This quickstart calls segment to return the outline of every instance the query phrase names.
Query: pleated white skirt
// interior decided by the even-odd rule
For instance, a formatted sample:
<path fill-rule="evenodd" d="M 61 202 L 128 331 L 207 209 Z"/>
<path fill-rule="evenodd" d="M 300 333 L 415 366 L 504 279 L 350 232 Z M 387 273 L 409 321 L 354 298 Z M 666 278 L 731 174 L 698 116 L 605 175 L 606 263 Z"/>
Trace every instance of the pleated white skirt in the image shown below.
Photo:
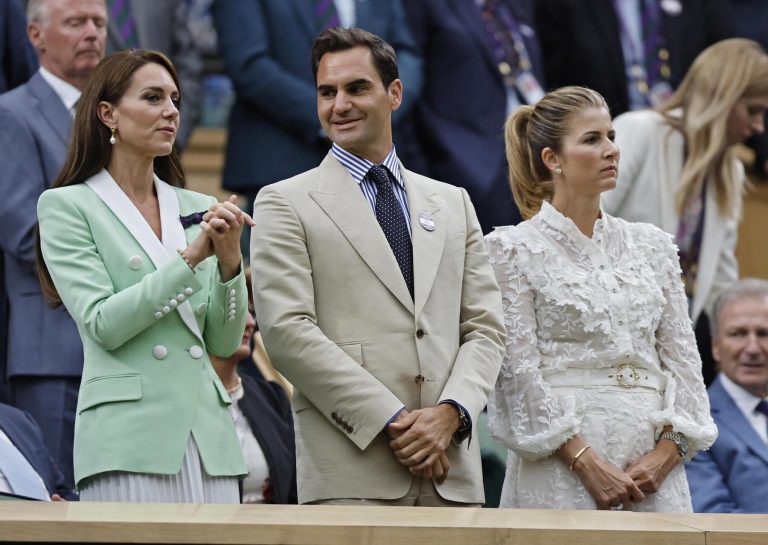
<path fill-rule="evenodd" d="M 180 473 L 172 475 L 151 474 L 116 471 L 101 473 L 85 480 L 80 489 L 80 501 L 155 503 L 225 503 L 236 504 L 240 503 L 237 477 L 216 477 L 207 475 L 203 469 L 194 439 L 190 435 Z"/>

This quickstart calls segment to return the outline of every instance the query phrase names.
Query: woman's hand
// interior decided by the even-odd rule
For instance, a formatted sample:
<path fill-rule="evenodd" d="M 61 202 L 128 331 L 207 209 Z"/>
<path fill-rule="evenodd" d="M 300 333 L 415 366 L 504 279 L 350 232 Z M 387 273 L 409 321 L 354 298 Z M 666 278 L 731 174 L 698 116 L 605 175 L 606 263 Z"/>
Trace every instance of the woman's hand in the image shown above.
<path fill-rule="evenodd" d="M 604 510 L 621 505 L 625 509 L 631 509 L 632 505 L 641 501 L 645 498 L 644 494 L 629 475 L 624 471 L 597 455 L 591 448 L 581 456 L 574 468 L 582 483 L 595 501 L 598 509 Z"/>
<path fill-rule="evenodd" d="M 212 205 L 204 216 L 200 224 L 201 229 L 213 244 L 213 253 L 217 256 L 222 280 L 226 282 L 238 274 L 241 260 L 240 241 L 243 225 L 247 222 L 252 228 L 255 224 L 252 218 L 236 206 L 237 197 L 233 194 L 228 201 Z"/>
<path fill-rule="evenodd" d="M 581 437 L 575 436 L 565 443 L 557 452 L 562 461 L 576 473 L 584 486 L 595 501 L 598 509 L 604 510 L 621 505 L 624 508 L 630 509 L 634 503 L 638 503 L 644 499 L 644 494 L 627 473 L 597 455 L 593 449 L 583 449 L 588 445 Z M 574 458 L 580 451 L 581 453 L 574 463 Z"/>
<path fill-rule="evenodd" d="M 626 469 L 627 474 L 632 478 L 637 486 L 645 493 L 654 493 L 659 489 L 670 472 L 681 460 L 675 443 L 669 440 L 660 440 L 654 449 L 629 464 Z"/>

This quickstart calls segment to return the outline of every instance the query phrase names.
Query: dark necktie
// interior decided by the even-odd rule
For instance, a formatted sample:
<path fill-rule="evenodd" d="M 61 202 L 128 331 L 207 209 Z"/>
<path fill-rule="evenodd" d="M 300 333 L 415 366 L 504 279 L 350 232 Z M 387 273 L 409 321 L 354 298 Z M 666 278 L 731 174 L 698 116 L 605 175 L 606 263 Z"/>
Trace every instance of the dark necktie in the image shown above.
<path fill-rule="evenodd" d="M 754 410 L 763 414 L 768 418 L 768 404 L 765 400 L 761 400 L 758 404 Z"/>
<path fill-rule="evenodd" d="M 131 11 L 131 7 L 128 0 L 107 0 L 108 5 L 111 18 L 115 21 L 116 27 L 121 40 L 125 48 L 134 48 L 138 47 L 138 38 L 134 19 Z"/>
<path fill-rule="evenodd" d="M 376 184 L 377 188 L 375 211 L 376 216 L 400 268 L 412 298 L 414 292 L 412 244 L 406 220 L 401 206 L 394 193 L 392 182 L 386 168 L 375 164 L 368 172 L 368 177 Z"/>
<path fill-rule="evenodd" d="M 314 13 L 316 18 L 320 25 L 321 30 L 340 26 L 340 20 L 333 0 L 317 0 L 315 4 Z"/>

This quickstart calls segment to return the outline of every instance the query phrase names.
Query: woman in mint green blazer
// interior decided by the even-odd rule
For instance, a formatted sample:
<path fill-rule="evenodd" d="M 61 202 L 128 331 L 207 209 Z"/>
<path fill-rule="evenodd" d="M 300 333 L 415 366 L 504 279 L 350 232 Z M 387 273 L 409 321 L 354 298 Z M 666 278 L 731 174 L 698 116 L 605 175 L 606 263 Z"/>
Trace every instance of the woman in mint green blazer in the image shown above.
<path fill-rule="evenodd" d="M 247 473 L 227 408 L 231 400 L 208 360 L 207 352 L 226 357 L 237 348 L 246 322 L 247 294 L 238 242 L 244 221 L 253 224 L 232 202 L 218 203 L 211 197 L 181 189 L 183 173 L 173 145 L 179 124 L 180 93 L 176 73 L 170 61 L 160 53 L 139 50 L 116 52 L 96 67 L 79 100 L 68 158 L 52 189 L 44 192 L 38 202 L 41 283 L 54 304 L 64 304 L 76 322 L 84 345 L 84 369 L 78 400 L 74 450 L 75 478 L 83 500 L 186 502 L 239 502 L 237 479 Z"/>

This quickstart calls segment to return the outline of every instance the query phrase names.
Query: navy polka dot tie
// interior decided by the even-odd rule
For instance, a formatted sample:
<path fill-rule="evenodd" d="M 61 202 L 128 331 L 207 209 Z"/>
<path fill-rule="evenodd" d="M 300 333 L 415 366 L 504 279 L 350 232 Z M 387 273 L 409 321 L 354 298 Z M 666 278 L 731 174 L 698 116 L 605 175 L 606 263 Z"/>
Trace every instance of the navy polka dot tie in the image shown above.
<path fill-rule="evenodd" d="M 368 177 L 376 184 L 377 190 L 375 212 L 378 221 L 393 252 L 407 285 L 410 294 L 413 300 L 414 294 L 412 243 L 402 208 L 395 195 L 392 186 L 392 181 L 386 168 L 379 165 L 373 165 L 368 173 Z"/>
<path fill-rule="evenodd" d="M 761 400 L 755 408 L 755 411 L 764 414 L 767 418 L 768 416 L 768 404 L 765 400 Z"/>

